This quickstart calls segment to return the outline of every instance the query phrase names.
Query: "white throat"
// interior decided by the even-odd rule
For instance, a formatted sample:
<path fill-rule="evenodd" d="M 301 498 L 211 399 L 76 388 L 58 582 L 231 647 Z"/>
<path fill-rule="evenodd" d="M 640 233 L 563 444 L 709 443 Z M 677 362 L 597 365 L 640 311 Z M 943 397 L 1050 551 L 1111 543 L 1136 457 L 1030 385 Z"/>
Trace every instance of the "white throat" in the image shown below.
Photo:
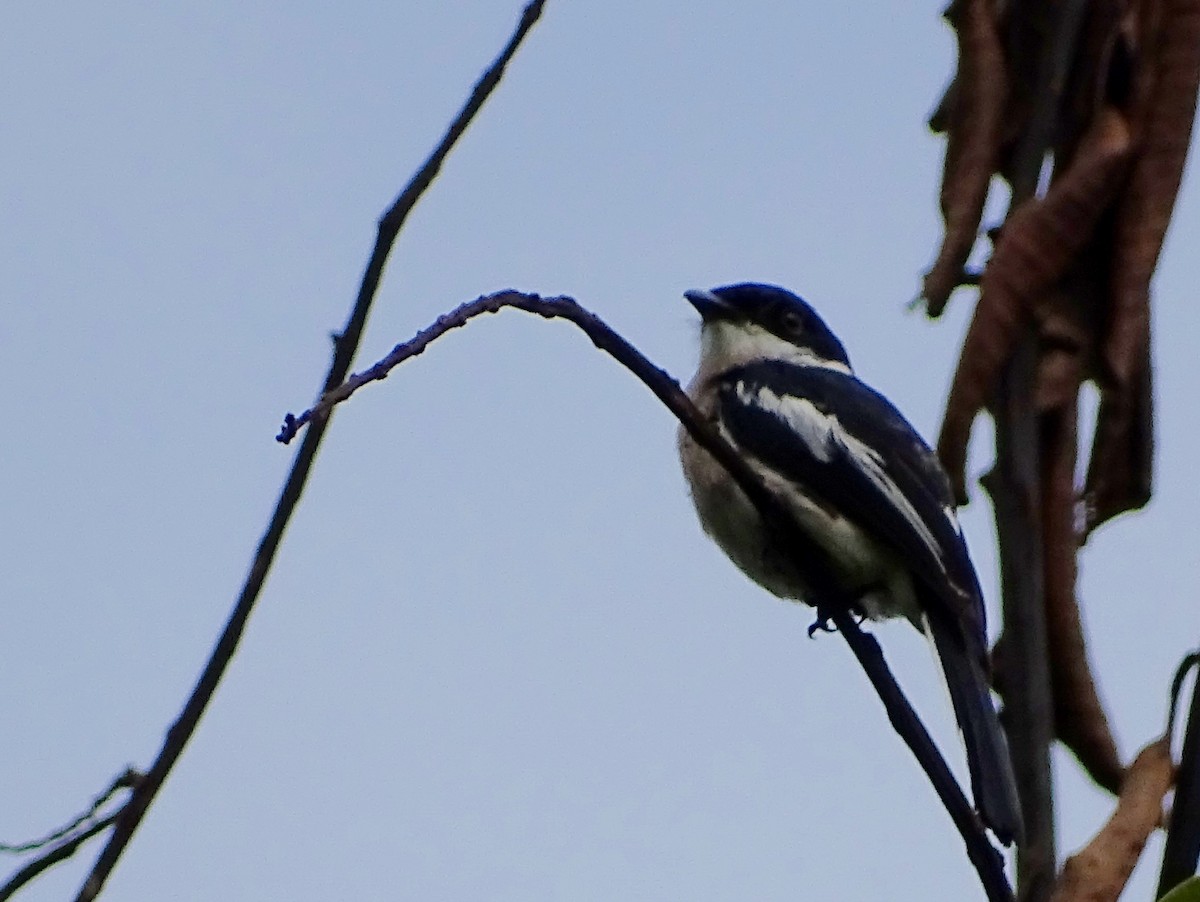
<path fill-rule="evenodd" d="M 749 323 L 737 323 L 724 320 L 716 320 L 703 325 L 701 333 L 701 369 L 710 373 L 716 373 L 761 360 L 781 361 L 801 366 L 820 367 L 849 375 L 853 374 L 851 368 L 842 362 L 820 358 L 809 348 L 798 346 L 781 338 L 760 325 Z"/>

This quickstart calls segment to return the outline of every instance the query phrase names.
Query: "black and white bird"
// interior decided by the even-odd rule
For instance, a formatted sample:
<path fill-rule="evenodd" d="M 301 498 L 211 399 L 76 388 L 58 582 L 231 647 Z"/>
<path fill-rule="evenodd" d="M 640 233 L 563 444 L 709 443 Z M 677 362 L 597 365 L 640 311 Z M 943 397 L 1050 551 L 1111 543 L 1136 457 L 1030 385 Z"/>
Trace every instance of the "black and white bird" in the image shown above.
<path fill-rule="evenodd" d="M 1007 745 L 990 694 L 984 608 L 979 584 L 958 522 L 949 483 L 934 453 L 890 402 L 855 376 L 843 345 L 813 309 L 795 294 L 776 286 L 746 283 L 684 293 L 702 317 L 700 366 L 687 392 L 703 414 L 752 466 L 791 513 L 798 526 L 825 552 L 823 561 L 805 560 L 773 540 L 757 511 L 726 471 L 681 428 L 679 439 L 681 461 L 702 526 L 740 569 L 775 596 L 820 605 L 809 584 L 836 585 L 868 618 L 904 617 L 932 638 L 964 740 L 975 805 L 985 825 L 1006 845 L 1021 834 L 1021 818 Z M 815 565 L 833 570 L 813 580 Z"/>

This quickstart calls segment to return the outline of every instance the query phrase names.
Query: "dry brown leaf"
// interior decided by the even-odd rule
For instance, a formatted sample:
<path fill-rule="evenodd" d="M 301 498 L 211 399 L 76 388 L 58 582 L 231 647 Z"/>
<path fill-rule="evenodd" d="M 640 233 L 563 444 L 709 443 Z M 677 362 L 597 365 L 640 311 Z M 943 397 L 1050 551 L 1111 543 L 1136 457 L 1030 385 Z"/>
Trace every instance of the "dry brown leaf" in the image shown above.
<path fill-rule="evenodd" d="M 1130 132 L 1124 115 L 1113 107 L 1106 107 L 1085 135 L 1071 165 L 1052 184 L 1046 196 L 1023 203 L 1011 213 L 983 277 L 979 301 L 964 343 L 948 400 L 938 450 L 960 504 L 966 502 L 965 475 L 966 448 L 973 420 L 993 393 L 1001 369 L 1009 358 L 1021 324 L 1029 315 L 1034 300 L 1061 280 L 1086 244 L 1092 239 L 1097 223 L 1119 189 L 1130 157 Z"/>
<path fill-rule="evenodd" d="M 1143 350 L 1127 392 L 1109 390 L 1102 394 L 1084 492 L 1086 511 L 1084 528 L 1085 536 L 1102 523 L 1123 512 L 1141 507 L 1150 500 L 1152 489 L 1153 459 L 1153 399 L 1150 351 L 1148 343 Z"/>
<path fill-rule="evenodd" d="M 937 134 L 944 134 L 950 126 L 950 113 L 957 101 L 957 75 L 951 80 L 928 119 L 927 124 L 930 130 Z"/>
<path fill-rule="evenodd" d="M 1136 10 L 1130 9 L 1130 0 L 1090 0 L 1073 65 L 1070 72 L 1055 141 L 1055 153 L 1067 161 L 1077 146 L 1081 136 L 1103 107 L 1107 104 L 1128 112 L 1132 73 L 1133 44 L 1135 33 Z"/>
<path fill-rule="evenodd" d="M 1033 3 L 1019 4 L 1004 2 L 999 5 L 999 25 L 1006 51 L 1006 69 L 1009 79 L 1009 95 L 1002 128 L 1001 148 L 998 171 L 1011 185 L 1017 178 L 1019 150 L 1029 129 L 1036 96 L 1041 88 L 1040 68 L 1046 42 L 1053 38 L 1056 5 L 1048 3 Z"/>
<path fill-rule="evenodd" d="M 1002 49 L 990 0 L 953 0 L 945 15 L 957 32 L 959 47 L 959 70 L 933 117 L 934 124 L 946 124 L 947 142 L 940 201 L 945 226 L 943 241 L 937 257 L 924 279 L 923 290 L 928 316 L 940 316 L 952 291 L 961 283 L 965 265 L 976 240 L 991 178 L 997 164 L 1001 128 L 1007 93 Z"/>
<path fill-rule="evenodd" d="M 1072 391 L 1077 392 L 1082 381 L 1084 372 L 1082 356 L 1076 349 L 1063 346 L 1051 345 L 1042 348 L 1037 363 L 1037 372 L 1034 402 L 1036 409 L 1040 412 L 1056 409 L 1070 402 Z"/>
<path fill-rule="evenodd" d="M 1135 94 L 1138 153 L 1118 209 L 1109 328 L 1103 348 L 1102 407 L 1088 475 L 1089 529 L 1122 512 L 1142 506 L 1150 497 L 1152 482 L 1152 399 L 1150 389 L 1150 284 L 1175 203 L 1192 130 L 1200 75 L 1200 0 L 1148 0 L 1140 21 L 1143 67 Z"/>
<path fill-rule="evenodd" d="M 1138 367 L 1138 356 L 1149 330 L 1148 312 L 1149 287 L 1177 195 L 1193 125 L 1200 74 L 1200 0 L 1163 0 L 1160 21 L 1153 43 L 1147 35 L 1143 49 L 1154 57 L 1146 62 L 1154 76 L 1142 109 L 1136 111 L 1138 150 L 1118 211 L 1113 277 L 1112 326 L 1105 345 L 1105 360 L 1111 377 L 1120 386 L 1130 381 Z"/>
<path fill-rule="evenodd" d="M 1075 468 L 1077 451 L 1078 381 L 1071 402 L 1040 416 L 1040 458 L 1042 466 L 1041 512 L 1047 643 L 1055 721 L 1055 735 L 1073 752 L 1095 783 L 1117 794 L 1125 773 L 1091 672 L 1076 593 L 1078 536 L 1075 523 Z"/>
<path fill-rule="evenodd" d="M 1097 241 L 1083 254 L 1071 275 L 1057 286 L 1034 300 L 1034 311 L 1038 341 L 1038 354 L 1034 403 L 1038 412 L 1042 413 L 1075 403 L 1082 382 L 1089 376 L 1089 360 L 1095 355 L 1096 337 L 1098 330 L 1094 300 L 1100 293 L 1091 277 L 1092 267 L 1104 265 L 1097 251 Z"/>
<path fill-rule="evenodd" d="M 1132 871 L 1150 834 L 1160 823 L 1163 798 L 1173 783 L 1175 772 L 1167 739 L 1163 737 L 1144 748 L 1129 767 L 1114 814 L 1087 846 L 1066 860 L 1050 902 L 1109 902 L 1118 898 Z"/>

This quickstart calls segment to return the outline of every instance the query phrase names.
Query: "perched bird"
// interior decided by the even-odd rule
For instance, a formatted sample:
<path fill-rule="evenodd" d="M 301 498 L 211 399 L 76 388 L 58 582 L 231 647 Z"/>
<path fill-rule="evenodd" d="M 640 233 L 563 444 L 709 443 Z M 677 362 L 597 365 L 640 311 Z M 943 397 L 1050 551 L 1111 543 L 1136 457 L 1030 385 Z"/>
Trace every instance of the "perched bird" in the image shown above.
<path fill-rule="evenodd" d="M 684 293 L 702 317 L 700 366 L 687 391 L 699 410 L 762 477 L 804 532 L 825 553 L 822 561 L 806 560 L 773 539 L 756 509 L 726 471 L 681 428 L 679 435 L 681 461 L 702 526 L 740 569 L 774 595 L 819 606 L 810 583 L 836 586 L 864 615 L 877 620 L 901 616 L 932 637 L 965 744 L 974 800 L 982 821 L 1006 845 L 1021 834 L 1021 818 L 1007 745 L 991 698 L 982 593 L 957 519 L 949 482 L 934 453 L 890 402 L 855 376 L 843 345 L 813 309 L 795 294 L 776 286 L 746 283 Z M 833 572 L 813 573 L 818 566 Z"/>

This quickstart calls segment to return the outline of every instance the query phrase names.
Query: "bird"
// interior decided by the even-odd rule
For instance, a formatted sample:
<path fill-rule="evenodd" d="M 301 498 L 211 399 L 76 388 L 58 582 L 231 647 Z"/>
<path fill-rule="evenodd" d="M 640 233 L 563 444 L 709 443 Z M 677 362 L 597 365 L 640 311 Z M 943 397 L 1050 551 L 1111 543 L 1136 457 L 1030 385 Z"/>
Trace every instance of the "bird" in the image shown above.
<path fill-rule="evenodd" d="M 814 596 L 814 586 L 836 586 L 841 597 L 854 599 L 855 613 L 872 620 L 903 617 L 932 639 L 964 742 L 975 807 L 982 822 L 1004 846 L 1021 837 L 1022 820 L 1007 743 L 991 695 L 983 595 L 957 515 L 949 481 L 934 452 L 891 402 L 856 376 L 843 344 L 809 303 L 783 287 L 748 282 L 683 293 L 701 317 L 700 362 L 686 392 L 703 416 L 749 465 L 820 554 L 807 557 L 773 535 L 760 513 L 726 470 L 681 427 L 677 438 L 682 467 L 702 528 L 748 577 L 776 596 L 813 605 L 823 626 L 822 607 L 831 601 Z"/>

